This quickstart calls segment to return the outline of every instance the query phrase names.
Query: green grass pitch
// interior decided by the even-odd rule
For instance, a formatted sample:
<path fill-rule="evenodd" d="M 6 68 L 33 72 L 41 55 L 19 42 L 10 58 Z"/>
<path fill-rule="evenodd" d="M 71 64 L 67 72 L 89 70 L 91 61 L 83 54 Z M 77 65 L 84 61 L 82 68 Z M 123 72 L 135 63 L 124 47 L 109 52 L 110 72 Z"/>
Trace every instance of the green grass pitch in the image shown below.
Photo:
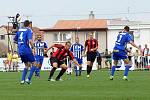
<path fill-rule="evenodd" d="M 41 78 L 39 79 L 35 77 L 33 77 L 32 84 L 30 85 L 21 85 L 19 84 L 21 77 L 21 72 L 15 73 L 17 72 L 0 72 L 0 100 L 150 100 L 150 72 L 148 71 L 133 71 L 129 73 L 129 81 L 126 81 L 122 80 L 122 77 L 123 71 L 117 71 L 115 75 L 116 75 L 114 80 L 112 81 L 109 80 L 109 71 L 105 70 L 101 70 L 97 71 L 93 71 L 89 80 L 86 77 L 86 72 L 84 71 L 81 77 L 75 77 L 73 73 L 73 75 L 66 75 L 66 74 L 62 77 L 64 81 L 60 82 L 48 82 L 47 80 L 49 72 L 48 71 L 44 72 L 41 72 Z M 55 76 L 59 73 L 57 72 L 56 71 Z"/>

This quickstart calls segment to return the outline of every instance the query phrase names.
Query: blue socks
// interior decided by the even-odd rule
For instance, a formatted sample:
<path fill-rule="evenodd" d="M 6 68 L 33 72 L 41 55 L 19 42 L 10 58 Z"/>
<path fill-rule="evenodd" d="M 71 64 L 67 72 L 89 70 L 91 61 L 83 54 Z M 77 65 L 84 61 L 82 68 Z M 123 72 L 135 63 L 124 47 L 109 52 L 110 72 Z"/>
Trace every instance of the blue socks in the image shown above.
<path fill-rule="evenodd" d="M 29 69 L 25 68 L 24 69 L 22 73 L 22 81 L 26 81 L 25 80 L 28 70 Z"/>
<path fill-rule="evenodd" d="M 76 76 L 78 76 L 79 70 L 78 71 L 77 66 L 75 66 L 75 70 Z"/>
<path fill-rule="evenodd" d="M 30 70 L 30 73 L 28 77 L 29 81 L 31 81 L 31 79 L 35 70 L 36 70 L 36 67 L 34 66 L 32 66 Z"/>
<path fill-rule="evenodd" d="M 37 67 L 35 71 L 35 74 L 39 76 L 41 68 Z"/>
<path fill-rule="evenodd" d="M 111 76 L 115 76 L 114 75 L 116 68 L 120 68 L 122 66 L 112 66 L 111 75 Z"/>
<path fill-rule="evenodd" d="M 114 76 L 115 71 L 116 67 L 114 66 L 112 66 L 111 71 L 111 76 Z"/>
<path fill-rule="evenodd" d="M 131 66 L 125 66 L 124 76 L 128 76 L 129 68 L 130 70 Z"/>

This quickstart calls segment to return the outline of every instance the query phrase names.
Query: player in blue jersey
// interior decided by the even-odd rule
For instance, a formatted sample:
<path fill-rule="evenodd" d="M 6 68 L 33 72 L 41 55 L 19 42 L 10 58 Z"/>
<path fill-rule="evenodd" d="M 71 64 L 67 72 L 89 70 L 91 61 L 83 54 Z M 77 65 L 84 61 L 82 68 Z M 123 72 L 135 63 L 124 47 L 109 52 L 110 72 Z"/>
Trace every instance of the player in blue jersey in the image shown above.
<path fill-rule="evenodd" d="M 84 52 L 84 47 L 79 43 L 79 39 L 80 38 L 76 37 L 76 43 L 71 46 L 70 50 L 72 51 L 75 58 L 78 62 L 81 66 L 83 62 L 82 55 L 83 50 Z M 76 66 L 75 67 L 76 76 L 81 76 L 82 67 Z"/>
<path fill-rule="evenodd" d="M 115 70 L 118 66 L 117 67 L 118 60 L 122 59 L 124 61 L 125 65 L 125 69 L 123 78 L 124 80 L 128 80 L 127 76 L 128 76 L 129 69 L 131 68 L 131 63 L 130 63 L 127 55 L 126 48 L 127 43 L 128 43 L 137 48 L 142 52 L 142 50 L 134 43 L 132 38 L 130 34 L 129 33 L 130 28 L 127 26 L 125 26 L 123 31 L 119 33 L 117 37 L 117 41 L 115 42 L 115 46 L 113 50 L 113 61 L 114 59 L 113 65 L 111 69 L 111 73 L 110 80 L 113 80 L 114 76 Z"/>
<path fill-rule="evenodd" d="M 28 20 L 24 21 L 24 28 L 20 28 L 17 32 L 14 38 L 14 42 L 18 44 L 18 51 L 22 61 L 23 63 L 24 61 L 25 67 L 22 74 L 22 79 L 21 84 L 24 84 L 25 82 L 29 84 L 31 83 L 31 79 L 34 72 L 36 68 L 36 64 L 35 59 L 33 54 L 34 48 L 34 46 L 32 40 L 32 30 L 29 28 L 31 23 L 29 22 L 31 21 Z M 32 67 L 31 67 L 29 75 L 27 79 L 25 80 L 27 74 L 28 68 L 30 65 L 30 63 L 32 63 Z"/>
<path fill-rule="evenodd" d="M 43 61 L 45 52 L 47 48 L 47 44 L 46 43 L 42 41 L 42 36 L 40 35 L 37 36 L 37 40 L 34 44 L 35 50 L 35 57 L 37 65 L 38 66 L 36 70 L 35 71 L 35 76 L 40 77 L 40 70 L 42 66 Z"/>

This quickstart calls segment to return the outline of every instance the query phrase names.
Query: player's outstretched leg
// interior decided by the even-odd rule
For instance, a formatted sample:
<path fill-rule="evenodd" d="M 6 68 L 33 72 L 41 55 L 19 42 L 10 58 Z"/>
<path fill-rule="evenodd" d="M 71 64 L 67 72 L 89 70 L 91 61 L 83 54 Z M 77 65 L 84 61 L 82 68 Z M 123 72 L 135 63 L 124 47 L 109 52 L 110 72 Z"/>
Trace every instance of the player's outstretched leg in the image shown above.
<path fill-rule="evenodd" d="M 33 65 L 30 70 L 30 72 L 27 80 L 25 81 L 29 84 L 31 84 L 31 80 L 34 72 L 36 69 L 35 65 L 34 67 Z"/>
<path fill-rule="evenodd" d="M 79 70 L 79 76 L 81 76 L 82 71 L 82 67 L 80 67 Z"/>
<path fill-rule="evenodd" d="M 25 79 L 28 71 L 28 68 L 25 67 L 22 73 L 22 80 L 20 84 L 24 84 L 25 83 Z"/>
<path fill-rule="evenodd" d="M 61 77 L 65 72 L 67 68 L 62 68 L 59 74 L 56 78 L 56 81 L 62 81 Z"/>
<path fill-rule="evenodd" d="M 113 80 L 116 68 L 116 66 L 112 66 L 111 71 L 110 81 L 111 80 Z"/>
<path fill-rule="evenodd" d="M 77 77 L 78 75 L 78 69 L 76 65 L 75 67 L 75 73 Z"/>
<path fill-rule="evenodd" d="M 87 78 L 91 77 L 90 76 L 90 74 L 92 70 L 92 66 L 88 65 L 87 66 Z"/>
<path fill-rule="evenodd" d="M 110 81 L 111 80 L 113 80 L 116 69 L 116 68 L 120 68 L 122 66 L 112 66 L 111 71 Z"/>
<path fill-rule="evenodd" d="M 48 81 L 54 81 L 56 80 L 52 79 L 52 75 L 53 77 L 55 70 L 58 68 L 54 67 L 53 67 L 50 72 L 49 76 Z"/>
<path fill-rule="evenodd" d="M 123 79 L 124 80 L 128 80 L 127 75 L 128 77 L 129 69 L 132 67 L 130 65 L 126 65 L 125 68 Z"/>
<path fill-rule="evenodd" d="M 36 76 L 40 78 L 40 73 L 41 67 L 37 67 L 35 73 Z"/>

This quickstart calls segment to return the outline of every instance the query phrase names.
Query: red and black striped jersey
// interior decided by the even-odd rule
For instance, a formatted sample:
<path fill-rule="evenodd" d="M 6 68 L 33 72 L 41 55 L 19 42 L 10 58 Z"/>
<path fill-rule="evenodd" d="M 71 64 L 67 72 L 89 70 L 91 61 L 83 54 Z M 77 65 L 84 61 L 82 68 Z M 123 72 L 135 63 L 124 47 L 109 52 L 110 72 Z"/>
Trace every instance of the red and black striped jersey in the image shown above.
<path fill-rule="evenodd" d="M 57 49 L 52 55 L 52 57 L 56 57 L 58 61 L 62 60 L 68 56 L 69 56 L 72 61 L 74 58 L 73 53 L 70 51 L 65 49 L 65 46 L 64 46 L 60 44 L 56 44 L 52 47 L 56 47 Z"/>
<path fill-rule="evenodd" d="M 85 41 L 85 47 L 87 47 L 87 52 L 91 52 L 91 49 L 98 47 L 98 41 L 95 39 L 89 39 Z M 93 51 L 96 52 L 96 51 L 97 50 Z"/>

